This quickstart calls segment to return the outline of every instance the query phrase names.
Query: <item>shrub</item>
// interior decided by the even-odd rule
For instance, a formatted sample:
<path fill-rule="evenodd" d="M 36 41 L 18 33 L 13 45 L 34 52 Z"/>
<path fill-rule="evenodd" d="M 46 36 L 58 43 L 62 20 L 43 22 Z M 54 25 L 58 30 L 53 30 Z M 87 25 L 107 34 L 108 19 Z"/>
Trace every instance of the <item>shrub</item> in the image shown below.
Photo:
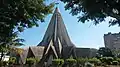
<path fill-rule="evenodd" d="M 95 58 L 90 58 L 88 61 L 88 62 L 93 63 L 96 65 L 100 65 L 101 63 L 101 61 L 99 59 Z"/>
<path fill-rule="evenodd" d="M 62 59 L 53 59 L 52 61 L 53 65 L 58 66 L 62 66 L 64 64 L 64 60 Z"/>
<path fill-rule="evenodd" d="M 40 58 L 35 58 L 36 63 L 40 62 Z"/>
<path fill-rule="evenodd" d="M 34 58 L 27 58 L 26 60 L 26 64 L 31 65 L 35 63 L 36 61 L 36 59 Z"/>
<path fill-rule="evenodd" d="M 74 59 L 66 59 L 67 62 L 71 64 L 78 62 Z"/>
<path fill-rule="evenodd" d="M 118 65 L 120 63 L 117 61 L 113 61 L 112 64 L 114 65 Z"/>
<path fill-rule="evenodd" d="M 8 61 L 1 61 L 1 66 L 5 66 L 8 65 Z"/>
<path fill-rule="evenodd" d="M 88 62 L 93 63 L 98 63 L 100 60 L 96 58 L 90 58 L 88 61 Z"/>
<path fill-rule="evenodd" d="M 69 58 L 71 59 L 66 59 L 66 61 L 69 65 L 69 67 L 73 67 L 75 63 L 76 64 L 77 63 L 76 59 Z"/>
<path fill-rule="evenodd" d="M 104 57 L 100 58 L 101 62 L 105 63 L 109 65 L 111 64 L 114 59 L 111 57 Z"/>
<path fill-rule="evenodd" d="M 93 67 L 95 66 L 91 63 L 87 62 L 86 64 L 85 62 L 85 67 Z"/>
<path fill-rule="evenodd" d="M 10 57 L 8 62 L 10 63 L 8 64 L 15 64 L 16 62 L 16 58 L 14 57 Z"/>
<path fill-rule="evenodd" d="M 116 62 L 117 60 L 120 65 L 120 58 L 116 58 Z"/>
<path fill-rule="evenodd" d="M 108 62 L 109 61 L 113 61 L 113 57 L 107 57 Z"/>
<path fill-rule="evenodd" d="M 82 65 L 83 67 L 86 61 L 87 63 L 88 59 L 89 58 L 77 58 L 79 59 L 75 59 L 77 60 L 77 64 L 80 66 Z"/>
<path fill-rule="evenodd" d="M 88 61 L 88 58 L 78 58 L 77 61 L 79 63 L 84 63 Z"/>

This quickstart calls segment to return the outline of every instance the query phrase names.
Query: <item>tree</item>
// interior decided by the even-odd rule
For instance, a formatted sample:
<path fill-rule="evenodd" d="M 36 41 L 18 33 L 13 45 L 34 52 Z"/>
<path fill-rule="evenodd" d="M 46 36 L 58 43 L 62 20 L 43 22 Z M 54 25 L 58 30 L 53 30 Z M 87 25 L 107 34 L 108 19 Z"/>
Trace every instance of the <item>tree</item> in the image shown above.
<path fill-rule="evenodd" d="M 116 57 L 120 57 L 120 49 L 113 49 L 112 51 L 115 56 Z"/>
<path fill-rule="evenodd" d="M 22 39 L 18 38 L 18 35 L 16 31 L 12 36 L 13 37 L 6 37 L 7 39 L 6 38 L 7 41 L 5 42 L 1 42 L 0 49 L 1 54 L 0 61 L 1 61 L 4 55 L 5 54 L 11 52 L 14 48 L 14 52 L 17 46 L 21 46 L 25 44 L 23 44 L 24 40 L 25 39 Z"/>
<path fill-rule="evenodd" d="M 9 52 L 10 56 L 15 57 L 16 57 L 16 63 L 19 64 L 20 56 L 23 52 L 24 50 L 24 49 L 16 47 L 15 45 L 14 47 L 10 47 L 9 50 Z"/>
<path fill-rule="evenodd" d="M 55 4 L 51 4 L 47 5 L 44 3 L 44 0 L 0 0 L 0 46 L 1 52 L 3 52 L 7 50 L 7 48 L 8 48 L 12 45 L 10 44 L 14 45 L 13 44 L 15 45 L 15 43 L 17 44 L 19 43 L 20 45 L 20 42 L 13 42 L 17 40 L 15 39 L 18 38 L 18 33 L 16 33 L 16 31 L 19 32 L 17 31 L 21 32 L 26 28 L 32 28 L 34 26 L 38 26 L 38 21 L 41 20 L 39 21 L 44 22 L 44 18 L 49 14 L 52 13 L 52 9 L 54 5 Z M 2 54 L 1 58 L 3 55 L 3 53 Z M 5 49 L 2 49 L 1 48 L 3 48 Z"/>
<path fill-rule="evenodd" d="M 120 27 L 120 1 L 118 0 L 60 0 L 66 4 L 65 7 L 66 10 L 71 10 L 70 14 L 71 13 L 73 15 L 79 15 L 80 13 L 83 14 L 78 17 L 80 19 L 77 21 L 80 21 L 84 23 L 86 20 L 93 20 L 95 24 L 97 24 L 105 20 L 105 18 L 110 17 L 114 18 L 115 19 L 111 19 L 109 22 L 111 27 L 111 25 L 113 25 L 118 24 Z"/>
<path fill-rule="evenodd" d="M 38 26 L 38 22 L 37 21 L 41 20 L 39 21 L 43 22 L 45 17 L 46 16 L 51 13 L 52 13 L 52 9 L 54 5 L 53 4 L 47 5 L 44 3 L 44 0 L 0 0 L 0 42 L 4 41 L 5 39 L 6 41 L 5 37 L 13 36 L 12 35 L 13 33 L 16 29 L 21 32 L 26 28 L 32 28 L 34 26 Z"/>
<path fill-rule="evenodd" d="M 113 57 L 112 51 L 108 48 L 104 47 L 103 47 L 99 48 L 99 50 L 97 52 L 97 56 L 102 57 Z"/>
<path fill-rule="evenodd" d="M 32 28 L 34 26 L 38 26 L 38 22 L 37 21 L 41 20 L 39 21 L 43 22 L 45 17 L 49 14 L 52 13 L 52 9 L 54 5 L 52 4 L 46 5 L 44 2 L 44 0 L 0 0 L 0 43 L 7 42 L 7 39 L 9 42 L 9 38 L 15 35 L 14 34 L 14 33 L 16 30 L 21 32 L 26 28 Z"/>
<path fill-rule="evenodd" d="M 47 5 L 44 3 L 44 0 L 0 0 L 0 25 L 4 25 L 10 27 L 10 30 L 12 27 L 12 29 L 17 27 L 19 31 L 22 31 L 24 27 L 25 28 L 30 28 L 34 26 L 38 26 L 37 20 L 38 21 L 39 19 L 42 23 L 44 20 L 45 16 L 46 16 L 51 13 L 52 13 L 52 10 L 53 4 Z"/>

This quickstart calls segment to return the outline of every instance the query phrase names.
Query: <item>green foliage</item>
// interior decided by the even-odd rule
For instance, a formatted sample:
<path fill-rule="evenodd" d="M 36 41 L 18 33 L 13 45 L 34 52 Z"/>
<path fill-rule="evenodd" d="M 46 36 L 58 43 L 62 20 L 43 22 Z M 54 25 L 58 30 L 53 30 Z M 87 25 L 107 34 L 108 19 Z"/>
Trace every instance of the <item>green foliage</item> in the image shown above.
<path fill-rule="evenodd" d="M 8 65 L 8 61 L 1 61 L 0 64 L 1 62 L 1 66 L 5 66 Z"/>
<path fill-rule="evenodd" d="M 25 44 L 23 44 L 24 40 L 25 39 L 22 39 L 18 38 L 18 32 L 9 32 L 11 33 L 7 32 L 6 34 L 4 32 L 0 32 L 0 43 L 1 41 L 0 46 L 0 52 L 2 53 L 2 57 L 1 55 L 0 60 L 2 60 L 3 55 L 4 57 L 4 53 L 6 53 L 13 52 L 10 50 L 14 48 L 14 46 L 18 47 L 16 46 L 21 46 Z M 6 36 L 2 35 L 2 34 L 8 35 L 9 33 L 9 36 Z"/>
<path fill-rule="evenodd" d="M 97 56 L 100 57 L 113 57 L 112 51 L 108 48 L 103 47 L 99 48 L 99 50 L 97 52 Z"/>
<path fill-rule="evenodd" d="M 34 58 L 27 58 L 26 60 L 26 64 L 31 65 L 35 63 L 36 63 L 36 59 Z"/>
<path fill-rule="evenodd" d="M 53 59 L 52 61 L 53 65 L 58 66 L 62 66 L 64 64 L 64 60 L 62 59 Z"/>
<path fill-rule="evenodd" d="M 113 61 L 115 59 L 112 57 L 107 57 L 105 58 L 109 61 Z"/>
<path fill-rule="evenodd" d="M 88 61 L 88 62 L 93 63 L 96 65 L 100 65 L 98 64 L 101 63 L 101 61 L 99 59 L 95 58 L 90 58 Z"/>
<path fill-rule="evenodd" d="M 10 57 L 8 62 L 10 63 L 8 64 L 15 64 L 16 62 L 16 58 L 14 57 Z"/>
<path fill-rule="evenodd" d="M 77 63 L 83 64 L 88 61 L 88 58 L 80 58 L 76 59 L 77 61 Z"/>
<path fill-rule="evenodd" d="M 38 62 L 39 64 L 40 60 L 39 58 L 35 58 L 37 64 Z"/>
<path fill-rule="evenodd" d="M 84 66 L 85 62 L 88 62 L 88 58 L 77 58 L 76 61 L 77 59 L 77 64 L 79 67 Z"/>
<path fill-rule="evenodd" d="M 118 65 L 120 63 L 117 61 L 112 61 L 113 66 L 114 65 Z"/>
<path fill-rule="evenodd" d="M 44 2 L 44 0 L 13 0 L 9 1 L 5 0 L 7 1 L 2 0 L 1 2 L 0 0 L 0 25 L 4 25 L 10 27 L 10 30 L 12 27 L 12 30 L 15 26 L 21 33 L 24 29 L 25 28 L 30 28 L 34 26 L 38 26 L 37 20 L 38 21 L 39 19 L 42 23 L 44 20 L 45 16 L 51 13 L 52 13 L 52 9 L 54 5 L 52 3 L 48 5 L 47 6 Z"/>
<path fill-rule="evenodd" d="M 28 28 L 32 28 L 34 26 L 38 26 L 38 21 L 39 21 L 43 22 L 45 17 L 49 14 L 52 13 L 53 8 L 54 4 L 51 3 L 51 4 L 46 5 L 44 2 L 44 0 L 0 0 L 0 49 L 1 49 L 0 51 L 3 52 L 9 49 L 9 46 L 10 48 L 12 44 L 12 47 L 18 45 L 16 46 L 20 45 L 24 45 L 20 42 L 23 42 L 23 40 L 18 38 L 18 32 L 23 32 L 24 30 L 24 29 Z M 2 60 L 2 56 L 0 59 L 1 60 Z"/>
<path fill-rule="evenodd" d="M 29 57 L 31 58 L 26 58 L 26 64 L 30 65 L 30 66 L 36 63 L 39 63 L 40 61 L 40 59 L 38 58 Z"/>
<path fill-rule="evenodd" d="M 69 65 L 69 67 L 73 67 L 73 65 L 77 63 L 77 60 L 75 59 L 69 58 L 71 59 L 66 59 L 66 61 Z"/>
<path fill-rule="evenodd" d="M 120 58 L 116 58 L 116 61 L 118 61 L 120 65 L 120 59 Z"/>
<path fill-rule="evenodd" d="M 94 67 L 94 64 L 90 63 L 86 63 L 85 66 L 86 67 Z"/>
<path fill-rule="evenodd" d="M 110 25 L 113 25 L 118 24 L 120 27 L 120 21 L 119 23 L 120 19 L 120 8 L 119 10 L 120 6 L 120 1 L 118 0 L 113 0 L 115 1 L 111 0 L 71 0 L 73 1 L 69 0 L 60 0 L 65 3 L 65 9 L 67 10 L 71 10 L 70 12 L 73 16 L 75 15 L 79 15 L 78 19 L 80 19 L 78 20 L 84 23 L 85 21 L 90 20 L 94 21 L 94 24 L 97 24 L 105 20 L 106 17 L 111 17 L 116 19 L 112 20 L 114 19 L 109 20 Z"/>
<path fill-rule="evenodd" d="M 91 67 L 102 66 L 109 67 L 109 65 L 118 65 L 119 63 L 119 58 L 107 57 L 103 57 L 99 59 L 95 58 L 79 58 L 75 59 L 71 58 L 65 60 L 66 65 L 69 67 L 77 67 L 75 66 L 80 67 Z M 64 63 L 64 60 L 62 59 L 53 59 L 52 62 L 53 66 L 57 67 L 61 67 Z"/>
<path fill-rule="evenodd" d="M 104 57 L 100 58 L 101 62 L 104 63 L 108 64 L 108 65 L 112 64 L 112 61 L 115 60 L 111 57 Z"/>

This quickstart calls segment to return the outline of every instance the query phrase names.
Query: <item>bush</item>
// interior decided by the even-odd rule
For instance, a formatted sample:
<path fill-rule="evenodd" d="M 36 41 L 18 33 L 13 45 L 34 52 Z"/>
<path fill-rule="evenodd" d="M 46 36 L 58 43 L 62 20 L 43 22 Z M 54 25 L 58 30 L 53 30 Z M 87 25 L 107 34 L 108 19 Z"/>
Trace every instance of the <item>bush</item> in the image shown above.
<path fill-rule="evenodd" d="M 66 59 L 67 62 L 71 64 L 78 62 L 74 59 Z"/>
<path fill-rule="evenodd" d="M 0 63 L 2 64 L 0 66 L 4 66 L 8 65 L 8 61 L 1 61 Z"/>
<path fill-rule="evenodd" d="M 99 59 L 102 60 L 100 61 L 109 65 L 113 63 L 112 62 L 114 59 L 111 57 L 103 57 Z"/>
<path fill-rule="evenodd" d="M 117 60 L 120 65 L 120 58 L 116 58 L 116 62 Z"/>
<path fill-rule="evenodd" d="M 66 59 L 66 61 L 69 65 L 69 67 L 73 67 L 77 62 L 76 59 L 69 58 L 71 59 Z"/>
<path fill-rule="evenodd" d="M 36 63 L 40 62 L 40 58 L 35 58 Z"/>
<path fill-rule="evenodd" d="M 91 58 L 87 61 L 91 63 L 96 63 L 100 62 L 100 60 L 96 58 Z"/>
<path fill-rule="evenodd" d="M 109 61 L 113 61 L 114 58 L 112 57 L 107 57 L 108 62 Z"/>
<path fill-rule="evenodd" d="M 62 59 L 53 59 L 52 61 L 53 65 L 58 66 L 62 66 L 64 64 L 64 60 Z"/>
<path fill-rule="evenodd" d="M 27 58 L 26 60 L 26 64 L 31 65 L 35 63 L 36 63 L 36 59 L 34 58 Z"/>
<path fill-rule="evenodd" d="M 78 58 L 77 61 L 79 63 L 84 63 L 88 61 L 88 58 Z"/>
<path fill-rule="evenodd" d="M 94 64 L 87 62 L 86 64 L 85 62 L 85 67 L 94 67 Z"/>
<path fill-rule="evenodd" d="M 96 65 L 100 65 L 101 63 L 101 61 L 99 59 L 95 58 L 91 58 L 87 61 Z"/>
<path fill-rule="evenodd" d="M 15 64 L 16 62 L 16 58 L 14 57 L 10 57 L 8 63 L 11 64 Z"/>
<path fill-rule="evenodd" d="M 84 66 L 85 62 L 89 61 L 88 60 L 88 58 L 77 58 L 79 59 L 75 59 L 77 60 L 77 64 L 80 66 Z"/>
<path fill-rule="evenodd" d="M 112 64 L 114 65 L 118 65 L 120 63 L 117 61 L 113 61 Z"/>

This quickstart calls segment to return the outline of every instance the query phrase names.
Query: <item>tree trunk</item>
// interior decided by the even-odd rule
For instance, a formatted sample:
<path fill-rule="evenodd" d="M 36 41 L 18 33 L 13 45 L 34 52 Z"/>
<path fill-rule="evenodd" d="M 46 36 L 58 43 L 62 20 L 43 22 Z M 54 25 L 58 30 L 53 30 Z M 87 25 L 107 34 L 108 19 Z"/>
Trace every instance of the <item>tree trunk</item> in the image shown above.
<path fill-rule="evenodd" d="M 4 55 L 3 50 L 1 53 L 0 62 L 0 66 L 2 66 L 2 59 Z"/>
<path fill-rule="evenodd" d="M 4 55 L 3 50 L 1 53 L 0 61 L 2 61 L 2 59 Z"/>

